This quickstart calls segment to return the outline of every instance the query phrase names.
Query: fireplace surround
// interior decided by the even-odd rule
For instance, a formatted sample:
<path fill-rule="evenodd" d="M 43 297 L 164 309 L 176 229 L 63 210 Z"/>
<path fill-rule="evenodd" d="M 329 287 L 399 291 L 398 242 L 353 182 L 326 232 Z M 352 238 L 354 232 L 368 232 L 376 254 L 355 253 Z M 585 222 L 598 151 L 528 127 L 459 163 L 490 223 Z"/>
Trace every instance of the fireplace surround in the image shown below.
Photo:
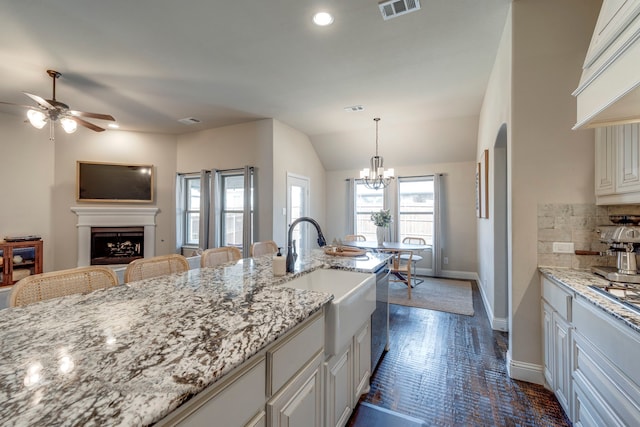
<path fill-rule="evenodd" d="M 117 207 L 71 207 L 71 209 L 77 216 L 78 242 L 77 246 L 78 250 L 77 267 L 89 266 L 91 262 L 91 242 L 92 236 L 91 229 L 101 227 L 142 227 L 144 230 L 144 238 L 143 247 L 144 257 L 155 257 L 156 224 L 156 216 L 159 208 Z"/>

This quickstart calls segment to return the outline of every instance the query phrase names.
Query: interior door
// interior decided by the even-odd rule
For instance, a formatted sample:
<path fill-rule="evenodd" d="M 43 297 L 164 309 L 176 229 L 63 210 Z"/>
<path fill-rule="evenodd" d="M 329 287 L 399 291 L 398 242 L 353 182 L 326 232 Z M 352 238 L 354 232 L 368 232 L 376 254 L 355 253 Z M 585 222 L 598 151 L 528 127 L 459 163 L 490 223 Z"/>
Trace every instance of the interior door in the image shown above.
<path fill-rule="evenodd" d="M 309 178 L 299 175 L 288 173 L 287 176 L 287 231 L 290 224 L 297 219 L 309 215 L 309 206 L 310 188 Z M 310 250 L 309 230 L 310 224 L 303 222 L 294 229 L 293 238 L 296 242 L 296 247 L 300 250 Z"/>

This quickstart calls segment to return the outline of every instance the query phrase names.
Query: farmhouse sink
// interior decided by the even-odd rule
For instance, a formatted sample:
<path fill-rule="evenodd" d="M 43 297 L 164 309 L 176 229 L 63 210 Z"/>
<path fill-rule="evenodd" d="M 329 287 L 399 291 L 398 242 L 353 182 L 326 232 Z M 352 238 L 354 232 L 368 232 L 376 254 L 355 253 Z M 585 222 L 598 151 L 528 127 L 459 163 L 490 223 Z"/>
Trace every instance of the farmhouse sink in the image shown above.
<path fill-rule="evenodd" d="M 325 319 L 325 355 L 333 355 L 350 343 L 353 336 L 370 317 L 376 307 L 376 290 L 375 275 L 341 270 L 327 269 L 319 269 L 280 285 L 282 286 L 296 289 L 309 290 L 333 294 L 333 300 L 328 304 Z"/>

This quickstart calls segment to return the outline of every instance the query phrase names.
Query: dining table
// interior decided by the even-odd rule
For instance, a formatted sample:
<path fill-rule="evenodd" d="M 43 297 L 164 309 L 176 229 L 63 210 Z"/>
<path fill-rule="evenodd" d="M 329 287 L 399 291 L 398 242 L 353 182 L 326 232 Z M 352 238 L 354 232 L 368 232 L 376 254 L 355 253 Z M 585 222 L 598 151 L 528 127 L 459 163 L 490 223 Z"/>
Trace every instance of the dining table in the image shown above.
<path fill-rule="evenodd" d="M 384 241 L 381 246 L 377 241 L 343 241 L 342 246 L 348 246 L 371 251 L 397 252 L 404 251 L 419 252 L 430 249 L 433 246 L 426 244 L 414 244 L 392 241 L 390 242 Z M 391 274 L 397 277 L 399 281 L 404 283 L 411 287 L 415 286 L 413 279 L 410 285 L 408 279 L 400 271 L 391 271 Z"/>

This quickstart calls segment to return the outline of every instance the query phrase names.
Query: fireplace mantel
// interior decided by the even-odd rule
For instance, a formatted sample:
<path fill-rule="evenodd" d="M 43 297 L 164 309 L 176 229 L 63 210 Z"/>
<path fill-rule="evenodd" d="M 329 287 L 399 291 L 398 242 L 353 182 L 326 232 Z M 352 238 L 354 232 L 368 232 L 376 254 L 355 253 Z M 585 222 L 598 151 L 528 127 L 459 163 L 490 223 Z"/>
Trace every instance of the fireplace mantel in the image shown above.
<path fill-rule="evenodd" d="M 90 266 L 91 227 L 113 227 L 144 226 L 144 257 L 150 257 L 155 256 L 155 235 L 157 208 L 119 207 L 81 207 L 78 206 L 69 208 L 78 216 L 77 224 L 78 232 L 78 256 L 77 267 Z"/>

